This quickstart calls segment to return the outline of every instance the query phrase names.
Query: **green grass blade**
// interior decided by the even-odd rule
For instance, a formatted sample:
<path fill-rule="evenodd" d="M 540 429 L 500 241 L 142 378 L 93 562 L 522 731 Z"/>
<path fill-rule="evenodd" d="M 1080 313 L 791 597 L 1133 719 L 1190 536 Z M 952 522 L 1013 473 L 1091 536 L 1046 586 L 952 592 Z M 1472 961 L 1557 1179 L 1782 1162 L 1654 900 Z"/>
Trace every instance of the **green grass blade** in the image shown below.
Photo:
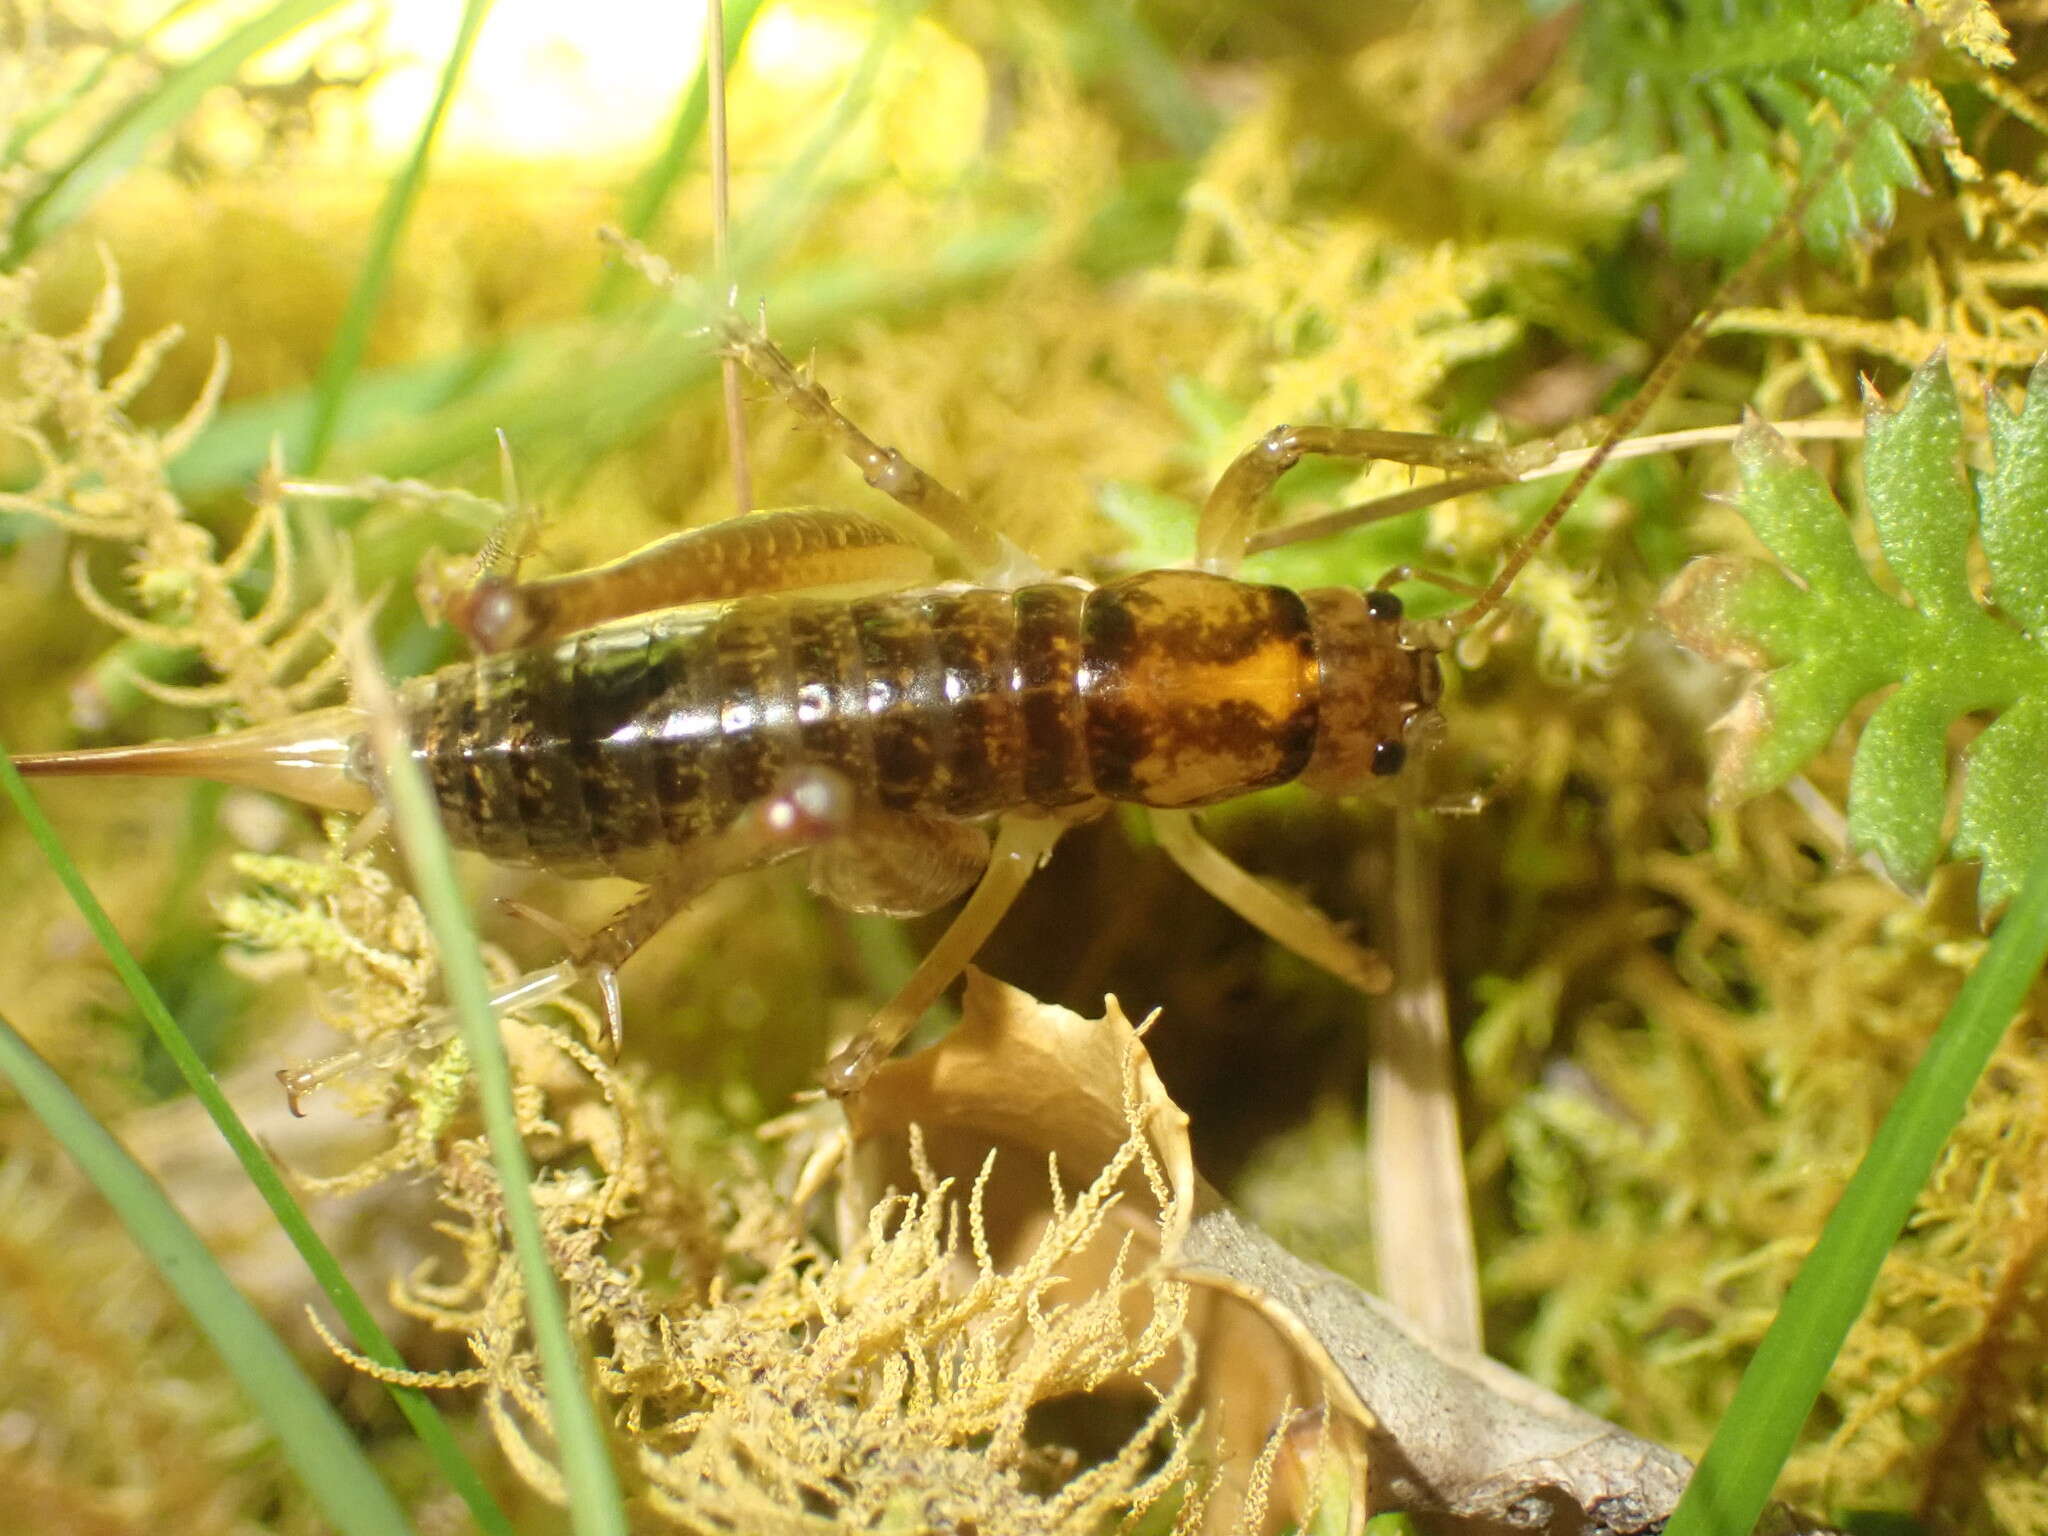
<path fill-rule="evenodd" d="M 0 743 L 0 785 L 107 954 L 115 972 L 162 1047 L 215 1124 L 359 1348 L 369 1358 L 397 1370 L 406 1368 L 403 1360 L 291 1194 L 281 1174 L 241 1120 L 87 885 Z M 512 1527 L 458 1447 L 452 1431 L 424 1393 L 412 1388 L 388 1387 L 394 1401 L 432 1455 L 449 1484 L 471 1509 L 479 1528 L 493 1536 L 512 1536 Z"/>
<path fill-rule="evenodd" d="M 333 1409 L 153 1179 L 100 1124 L 41 1057 L 0 1016 L 0 1071 L 85 1171 L 205 1333 L 278 1440 L 279 1446 L 334 1528 L 348 1536 L 409 1536 L 411 1528 L 395 1499 Z"/>
<path fill-rule="evenodd" d="M 466 348 L 444 357 L 365 373 L 344 404 L 335 443 L 350 462 L 393 477 L 430 475 L 491 453 L 500 426 L 524 452 L 543 457 L 566 448 L 591 456 L 642 431 L 676 394 L 716 377 L 716 360 L 701 335 L 702 316 L 682 316 L 672 302 L 657 298 L 606 318 L 535 327 L 487 347 Z M 975 290 L 1020 266 L 1043 246 L 1044 224 L 1033 217 L 990 221 L 947 242 L 916 268 L 891 271 L 866 260 L 820 265 L 777 285 L 777 334 L 792 346 L 831 334 L 851 319 L 913 314 L 943 297 Z M 260 473 L 276 434 L 300 431 L 311 405 L 308 392 L 295 389 L 226 406 L 170 468 L 173 489 L 187 503 L 244 487 Z M 563 378 L 576 377 L 581 388 L 563 389 Z"/>
<path fill-rule="evenodd" d="M 413 877 L 414 890 L 436 940 L 447 996 L 460 1022 L 476 1080 L 480 1107 L 500 1183 L 505 1217 L 525 1289 L 528 1321 L 538 1355 L 574 1530 L 578 1536 L 626 1536 L 628 1529 L 619 1488 L 556 1277 L 551 1268 L 532 1191 L 533 1172 L 520 1131 L 509 1064 L 491 1000 L 491 988 L 455 871 L 450 846 L 435 809 L 426 777 L 404 740 L 389 690 L 373 663 L 354 667 L 356 700 L 368 709 L 395 831 Z"/>
<path fill-rule="evenodd" d="M 102 83 L 116 63 L 141 51 L 164 27 L 198 4 L 201 0 L 176 0 L 132 37 L 115 40 L 72 84 L 54 93 L 40 108 L 23 117 L 15 126 L 4 147 L 0 147 L 0 164 L 11 165 L 20 161 L 35 138 L 64 116 Z"/>
<path fill-rule="evenodd" d="M 183 503 L 246 490 L 263 468 L 279 435 L 296 442 L 309 432 L 313 402 L 310 388 L 301 387 L 246 399 L 224 407 L 167 471 L 172 489 Z M 337 442 L 351 444 L 398 420 L 429 417 L 469 390 L 488 387 L 494 372 L 493 358 L 504 349 L 463 348 L 445 356 L 366 371 L 341 403 Z"/>
<path fill-rule="evenodd" d="M 331 443 L 342 400 L 355 377 L 367 348 L 369 333 L 390 278 L 399 241 L 417 203 L 435 141 L 468 62 L 492 0 L 467 0 L 436 94 L 406 162 L 387 191 L 373 227 L 368 250 L 335 337 L 316 382 L 311 430 L 299 461 L 308 474 L 317 471 Z"/>
<path fill-rule="evenodd" d="M 830 108 L 760 200 L 750 217 L 742 219 L 732 265 L 733 283 L 743 286 L 762 271 L 775 252 L 785 247 L 806 220 L 818 196 L 816 182 L 830 156 L 870 104 L 887 58 L 925 8 L 926 0 L 887 0 L 876 9 L 873 26 L 862 52 Z"/>
<path fill-rule="evenodd" d="M 1888 1114 L 1747 1368 L 1717 1432 L 1667 1527 L 1667 1536 L 1742 1536 L 1753 1528 L 1850 1328 L 1865 1304 L 1884 1258 L 1899 1234 L 1993 1052 L 2048 957 L 2048 857 L 2038 861 Z"/>
<path fill-rule="evenodd" d="M 1175 153 L 1190 160 L 1202 154 L 1216 137 L 1219 116 L 1192 88 L 1184 71 L 1126 0 L 1092 0 L 1084 15 L 1098 35 L 1101 44 L 1146 120 Z"/>
<path fill-rule="evenodd" d="M 236 29 L 205 52 L 173 69 L 150 91 L 115 114 L 47 183 L 22 206 L 0 267 L 13 268 L 56 231 L 75 219 L 107 188 L 128 171 L 154 141 L 188 115 L 209 91 L 232 80 L 244 64 L 336 5 L 339 0 L 279 0 L 267 10 Z"/>
<path fill-rule="evenodd" d="M 620 227 L 630 239 L 643 240 L 664 207 L 708 119 L 709 102 L 707 73 L 702 62 L 685 92 L 663 147 L 642 171 L 627 194 L 620 215 Z M 734 0 L 724 16 L 726 66 L 729 73 L 765 0 Z M 633 274 L 621 263 L 609 263 L 594 286 L 587 308 L 594 314 L 617 306 Z"/>

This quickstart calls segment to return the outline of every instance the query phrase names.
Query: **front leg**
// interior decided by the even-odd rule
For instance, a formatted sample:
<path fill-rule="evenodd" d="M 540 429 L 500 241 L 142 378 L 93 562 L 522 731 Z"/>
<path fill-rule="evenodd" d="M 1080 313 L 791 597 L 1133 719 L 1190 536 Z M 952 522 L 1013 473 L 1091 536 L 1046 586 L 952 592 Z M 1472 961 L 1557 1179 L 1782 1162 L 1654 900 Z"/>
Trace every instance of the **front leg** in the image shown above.
<path fill-rule="evenodd" d="M 1271 939 L 1365 993 L 1375 995 L 1389 991 L 1394 974 L 1382 956 L 1353 942 L 1335 922 L 1306 901 L 1271 887 L 1234 862 L 1200 835 L 1191 812 L 1153 809 L 1148 815 L 1161 845 L 1178 866 L 1201 887 Z"/>
<path fill-rule="evenodd" d="M 1532 447 L 1539 463 L 1554 451 L 1548 443 L 1509 448 L 1503 445 L 1440 435 L 1320 425 L 1274 427 L 1230 464 L 1207 496 L 1197 530 L 1197 561 L 1203 569 L 1229 574 L 1243 559 L 1262 504 L 1280 477 L 1307 456 L 1318 455 L 1362 461 L 1380 460 L 1461 473 L 1481 484 L 1511 482 L 1526 466 Z"/>

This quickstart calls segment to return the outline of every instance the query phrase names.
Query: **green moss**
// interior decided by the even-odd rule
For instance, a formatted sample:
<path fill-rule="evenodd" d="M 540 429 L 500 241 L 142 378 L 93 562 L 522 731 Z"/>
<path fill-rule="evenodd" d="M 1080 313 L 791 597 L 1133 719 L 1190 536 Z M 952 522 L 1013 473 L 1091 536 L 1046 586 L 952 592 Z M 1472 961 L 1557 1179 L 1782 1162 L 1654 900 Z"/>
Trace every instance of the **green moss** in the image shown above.
<path fill-rule="evenodd" d="M 1525 92 L 1497 5 L 1145 5 L 1100 25 L 1083 6 L 953 2 L 912 26 L 842 138 L 783 208 L 765 209 L 829 106 L 790 106 L 759 76 L 735 86 L 739 225 L 774 229 L 749 277 L 776 332 L 860 421 L 963 493 L 1053 569 L 1100 570 L 1191 553 L 1194 509 L 1225 462 L 1268 425 L 1312 418 L 1454 434 L 1585 438 L 1708 291 L 1712 275 L 1667 254 L 1644 210 L 1671 198 L 1694 234 L 1702 188 L 1654 152 L 1698 114 L 1603 128 L 1646 7 L 1607 5 Z M 1978 943 L 1974 912 L 1945 877 L 1917 904 L 1831 843 L 1850 759 L 1820 731 L 1801 801 L 1709 810 L 1704 732 L 1728 689 L 1673 654 L 1646 616 L 1679 561 L 1743 537 L 1702 495 L 1732 485 L 1730 455 L 1716 447 L 1604 480 L 1530 570 L 1498 636 L 1467 640 L 1433 787 L 1487 804 L 1444 823 L 1445 978 L 1470 1073 L 1465 1107 L 1494 1349 L 1636 1430 L 1697 1450 L 1803 1249 Z M 126 300 L 39 423 L 58 460 L 87 466 L 55 499 L 145 521 L 58 532 L 28 515 L 0 520 L 0 727 L 22 745 L 63 746 L 85 663 L 114 679 L 141 659 L 63 591 L 71 533 L 112 533 L 90 568 L 108 602 L 198 643 L 157 670 L 204 711 L 102 690 L 88 732 L 150 737 L 292 706 L 252 624 L 275 567 L 226 570 L 272 430 L 295 419 L 345 299 L 382 181 L 371 168 L 317 174 L 287 133 L 253 171 L 202 158 L 112 189 L 85 227 L 34 252 L 37 291 L 9 288 L 0 487 L 26 495 L 39 467 L 19 429 L 33 349 L 77 330 L 104 281 L 89 241 L 104 241 Z M 657 328 L 650 294 L 589 317 L 621 167 L 465 167 L 428 186 L 336 441 L 333 470 L 496 492 L 494 425 L 507 425 L 551 569 L 598 561 L 733 506 L 713 370 L 700 339 Z M 562 1188 L 631 1187 L 633 1216 L 576 1208 L 586 1291 L 695 1306 L 721 1263 L 750 1283 L 765 1275 L 752 1140 L 889 982 L 872 940 L 777 875 L 722 886 L 629 974 L 629 1071 L 532 1047 L 534 1137 Z M 1907 1509 L 1958 1531 L 2039 1530 L 2043 1306 L 2040 1028 L 2030 1020 L 2010 1041 L 1847 1353 L 1786 1492 L 1822 1507 Z M 1112 985 L 1132 1011 L 1169 1004 L 1152 1040 L 1208 1154 L 1300 1248 L 1351 1271 L 1365 1264 L 1360 1014 L 1104 828 L 1075 835 L 990 952 L 995 969 L 1091 1011 Z M 1834 267 L 1797 255 L 1733 316 L 1665 408 L 1671 425 L 1732 426 L 1746 400 L 1777 420 L 1851 398 L 1859 369 L 1890 390 L 1948 336 L 1968 442 L 1984 382 L 2009 384 L 2042 343 L 2025 284 L 2045 259 L 2035 128 L 1994 108 L 1996 84 L 1956 69 L 1936 74 L 1949 114 L 1982 130 L 1942 150 L 1901 126 L 1933 195 L 1894 190 L 1901 233 Z M 243 939 L 318 961 L 316 999 L 371 1063 L 352 1091 L 384 1138 L 320 1168 L 425 1177 L 459 1198 L 455 1223 L 478 1290 L 443 1310 L 471 1334 L 505 1292 L 458 1069 L 416 1014 L 432 986 L 403 893 L 367 879 L 380 868 L 230 797 L 216 848 L 268 843 L 254 886 L 212 856 L 200 883 Z M 105 986 L 12 828 L 0 828 L 0 868 L 21 892 L 0 967 L 10 1014 L 117 1120 L 132 1114 L 131 1052 L 99 1020 Z M 1282 797 L 1224 821 L 1245 860 L 1384 936 L 1384 805 L 1308 810 Z M 1518 486 L 1336 541 L 1262 556 L 1270 580 L 1364 582 L 1403 562 L 1483 577 L 1544 495 Z M 140 938 L 163 899 L 183 801 L 146 792 L 49 799 L 119 920 Z M 463 518 L 400 499 L 340 518 L 337 542 L 421 657 L 438 654 L 407 593 L 426 546 L 479 540 Z M 766 403 L 748 406 L 753 482 L 765 504 L 879 505 L 853 472 Z M 257 1077 L 338 1049 L 302 986 L 239 954 L 265 981 L 232 1038 Z M 353 1261 L 363 1277 L 448 1248 L 394 1183 L 379 1183 Z M 1281 520 L 1403 488 L 1406 470 L 1303 473 L 1275 498 Z M 217 335 L 233 360 L 222 401 L 179 462 L 121 480 L 200 395 Z M 1737 180 L 1760 191 L 1701 236 L 1715 250 L 1752 235 L 1791 175 L 1778 131 Z M 687 172 L 649 240 L 689 272 L 706 268 L 706 190 Z M 84 1395 L 42 1409 L 67 1426 L 54 1480 L 108 1498 Z M 9 1272 L 2 1307 L 49 1315 L 75 1282 L 45 1262 Z M 166 1442 L 219 1434 L 214 1397 L 196 1388 L 182 1415 L 137 1431 L 167 1477 Z M 155 1342 L 122 1369 L 153 1384 L 180 1381 L 188 1346 L 142 1310 Z M 471 868 L 486 928 L 538 961 L 547 948 L 490 913 L 525 881 Z M 108 385 L 167 323 L 187 330 L 116 400 Z M 31 153 L 0 166 L 0 214 L 48 168 Z M 544 887 L 531 898 L 581 923 L 614 898 Z M 265 1509 L 236 1469 L 194 1471 L 234 1509 Z M 51 102 L 86 41 L 22 76 Z M 467 1363 L 425 1325 L 402 1343 L 421 1362 Z M 155 1471 L 139 1499 L 155 1519 L 187 1507 Z M 1826 451 L 1814 471 L 1840 492 L 1857 454 Z M 5 1242 L 37 1240 L 20 1211 L 0 1211 Z M 1826 145 L 1777 113 L 1806 163 Z M 17 1125 L 5 1168 L 35 1171 Z M 6 1390 L 40 1390 L 18 1361 Z"/>

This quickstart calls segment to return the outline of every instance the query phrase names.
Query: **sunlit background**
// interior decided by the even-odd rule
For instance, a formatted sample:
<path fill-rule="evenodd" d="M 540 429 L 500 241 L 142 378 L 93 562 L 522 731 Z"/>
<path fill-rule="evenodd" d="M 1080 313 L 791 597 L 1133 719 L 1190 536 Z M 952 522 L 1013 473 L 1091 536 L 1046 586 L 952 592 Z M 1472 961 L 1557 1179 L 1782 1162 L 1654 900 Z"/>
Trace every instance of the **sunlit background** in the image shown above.
<path fill-rule="evenodd" d="M 435 158 L 445 168 L 523 161 L 620 162 L 644 154 L 668 132 L 680 82 L 689 80 L 703 56 L 706 16 L 701 0 L 585 0 L 499 0 L 491 7 L 439 136 Z M 320 120 L 319 151 L 336 166 L 378 168 L 411 153 L 459 25 L 462 6 L 449 0 L 342 7 L 254 63 L 253 79 L 288 80 L 314 60 L 340 72 L 381 61 L 372 83 Z M 877 8 L 850 0 L 773 0 L 756 17 L 734 76 L 734 157 L 742 162 L 819 127 L 857 74 L 877 28 Z M 988 101 L 980 61 L 931 19 L 915 18 L 881 62 L 874 89 L 878 106 L 833 153 L 857 165 L 880 152 L 894 169 L 916 176 L 943 175 L 977 152 Z M 166 56 L 202 51 L 242 19 L 234 7 L 212 6 L 193 18 L 174 15 L 150 33 Z M 123 25 L 147 27 L 149 7 L 124 4 Z"/>

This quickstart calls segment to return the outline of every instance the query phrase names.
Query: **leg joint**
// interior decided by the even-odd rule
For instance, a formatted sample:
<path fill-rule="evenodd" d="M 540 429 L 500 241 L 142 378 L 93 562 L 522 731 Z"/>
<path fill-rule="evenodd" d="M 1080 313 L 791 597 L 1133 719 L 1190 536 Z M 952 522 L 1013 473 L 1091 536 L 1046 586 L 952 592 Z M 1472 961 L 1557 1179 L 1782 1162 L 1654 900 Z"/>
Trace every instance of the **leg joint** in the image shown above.
<path fill-rule="evenodd" d="M 861 455 L 864 481 L 871 487 L 894 499 L 899 499 L 920 489 L 924 476 L 894 448 L 882 447 Z"/>
<path fill-rule="evenodd" d="M 1253 451 L 1260 463 L 1276 475 L 1284 472 L 1298 462 L 1304 453 L 1300 432 L 1295 426 L 1284 424 L 1272 429 L 1260 438 Z"/>

